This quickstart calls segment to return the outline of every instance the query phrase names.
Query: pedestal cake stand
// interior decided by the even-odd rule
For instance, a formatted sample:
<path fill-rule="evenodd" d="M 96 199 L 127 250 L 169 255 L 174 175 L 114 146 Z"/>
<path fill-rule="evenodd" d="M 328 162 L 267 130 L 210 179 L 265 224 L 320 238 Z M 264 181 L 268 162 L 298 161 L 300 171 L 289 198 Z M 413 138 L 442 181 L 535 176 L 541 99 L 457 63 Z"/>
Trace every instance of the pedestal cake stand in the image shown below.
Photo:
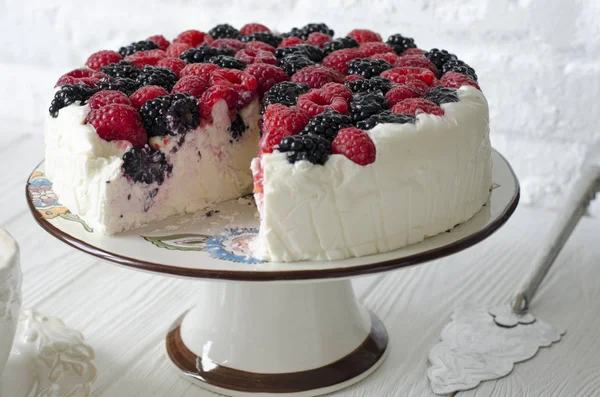
<path fill-rule="evenodd" d="M 392 252 L 332 262 L 322 261 L 287 263 L 263 262 L 252 257 L 248 246 L 257 231 L 258 220 L 254 203 L 250 196 L 227 202 L 196 214 L 171 218 L 144 228 L 114 236 L 98 234 L 61 204 L 44 172 L 43 161 L 32 174 L 27 185 L 27 200 L 35 219 L 41 227 L 60 240 L 82 251 L 123 266 L 174 276 L 200 279 L 197 305 L 180 316 L 166 336 L 166 349 L 170 361 L 182 376 L 205 389 L 231 396 L 283 395 L 314 396 L 338 390 L 365 378 L 382 363 L 387 353 L 388 333 L 380 319 L 357 302 L 350 281 L 351 277 L 387 271 L 422 263 L 455 253 L 478 243 L 500 228 L 514 212 L 519 199 L 518 181 L 507 161 L 494 150 L 493 155 L 493 182 L 489 202 L 471 220 L 437 236 Z"/>

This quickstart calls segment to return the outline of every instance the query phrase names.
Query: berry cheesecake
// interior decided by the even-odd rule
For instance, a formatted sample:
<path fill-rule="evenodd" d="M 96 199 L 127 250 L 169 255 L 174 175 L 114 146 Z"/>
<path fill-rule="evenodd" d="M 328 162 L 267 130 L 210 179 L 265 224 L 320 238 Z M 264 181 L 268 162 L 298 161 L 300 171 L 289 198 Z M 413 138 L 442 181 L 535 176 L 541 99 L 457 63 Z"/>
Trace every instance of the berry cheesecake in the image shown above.
<path fill-rule="evenodd" d="M 488 107 L 473 68 L 446 50 L 419 50 L 412 39 L 396 33 L 385 40 L 373 31 L 358 28 L 337 39 L 328 25 L 315 23 L 280 34 L 254 22 L 238 29 L 224 23 L 206 32 L 187 30 L 170 42 L 160 34 L 115 50 L 102 50 L 91 55 L 84 66 L 59 78 L 46 127 L 46 172 L 63 204 L 100 233 L 117 234 L 173 215 L 192 212 L 253 192 L 260 217 L 259 233 L 253 247 L 256 256 L 269 261 L 334 260 L 394 250 L 448 230 L 474 216 L 488 200 L 491 183 L 491 147 L 489 137 Z"/>

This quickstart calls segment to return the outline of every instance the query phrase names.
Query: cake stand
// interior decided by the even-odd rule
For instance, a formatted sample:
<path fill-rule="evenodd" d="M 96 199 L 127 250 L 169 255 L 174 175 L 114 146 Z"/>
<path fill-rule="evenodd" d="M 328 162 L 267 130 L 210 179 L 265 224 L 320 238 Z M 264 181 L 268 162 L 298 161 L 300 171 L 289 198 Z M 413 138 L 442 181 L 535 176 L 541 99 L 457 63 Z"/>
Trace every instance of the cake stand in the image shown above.
<path fill-rule="evenodd" d="M 250 196 L 223 203 L 196 214 L 170 218 L 147 227 L 115 236 L 105 236 L 97 233 L 61 204 L 44 172 L 43 161 L 32 174 L 27 185 L 27 201 L 37 223 L 54 237 L 82 251 L 120 265 L 166 275 L 198 279 L 197 304 L 178 318 L 166 336 L 166 349 L 170 361 L 182 376 L 205 389 L 231 396 L 285 395 L 314 396 L 338 390 L 365 378 L 381 364 L 386 356 L 389 336 L 381 320 L 356 301 L 350 281 L 352 277 L 387 271 L 422 263 L 455 253 L 478 243 L 500 228 L 514 212 L 519 199 L 518 181 L 509 164 L 500 154 L 493 151 L 493 183 L 488 203 L 471 219 L 447 232 L 392 252 L 338 261 L 313 261 L 290 263 L 263 262 L 251 256 L 249 244 L 257 232 L 258 222 L 254 203 Z"/>

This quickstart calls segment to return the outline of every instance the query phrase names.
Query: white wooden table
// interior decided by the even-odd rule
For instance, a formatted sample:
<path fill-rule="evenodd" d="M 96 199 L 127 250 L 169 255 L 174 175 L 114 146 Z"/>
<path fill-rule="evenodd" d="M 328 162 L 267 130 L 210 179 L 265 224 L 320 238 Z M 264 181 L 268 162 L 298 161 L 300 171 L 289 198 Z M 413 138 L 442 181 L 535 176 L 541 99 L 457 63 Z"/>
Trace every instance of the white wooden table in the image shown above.
<path fill-rule="evenodd" d="M 189 384 L 172 371 L 166 362 L 163 339 L 169 325 L 179 314 L 182 302 L 190 302 L 201 282 L 164 277 L 117 267 L 77 251 L 51 237 L 36 225 L 25 205 L 25 181 L 30 171 L 43 158 L 43 127 L 3 119 L 3 145 L 0 149 L 0 225 L 10 231 L 21 244 L 24 279 L 24 307 L 35 307 L 44 313 L 61 317 L 70 325 L 82 331 L 96 352 L 99 376 L 94 389 L 94 396 L 111 397 L 189 397 L 214 395 Z M 535 251 L 554 218 L 554 214 L 520 208 L 503 229 L 479 245 L 455 255 L 424 265 L 355 280 L 356 293 L 386 324 L 391 337 L 391 350 L 388 359 L 376 373 L 362 382 L 335 394 L 339 396 L 432 396 L 426 375 L 428 349 L 436 342 L 454 307 L 464 300 L 489 305 L 502 302 L 508 298 L 534 256 Z M 577 228 L 541 288 L 532 306 L 533 312 L 542 319 L 567 328 L 568 332 L 560 343 L 542 351 L 531 361 L 518 365 L 511 375 L 498 381 L 484 383 L 474 391 L 458 393 L 459 396 L 600 396 L 600 220 L 584 219 Z"/>

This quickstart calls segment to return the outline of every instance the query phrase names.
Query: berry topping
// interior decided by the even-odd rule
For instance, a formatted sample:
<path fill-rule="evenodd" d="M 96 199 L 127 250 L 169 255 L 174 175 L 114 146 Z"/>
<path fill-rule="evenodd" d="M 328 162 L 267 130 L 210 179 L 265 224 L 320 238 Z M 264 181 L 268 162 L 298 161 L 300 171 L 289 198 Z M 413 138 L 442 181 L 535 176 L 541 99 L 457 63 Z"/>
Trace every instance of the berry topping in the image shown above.
<path fill-rule="evenodd" d="M 410 55 L 408 56 L 403 56 L 398 59 L 395 65 L 397 67 L 414 67 L 427 69 L 436 75 L 438 74 L 438 69 L 430 60 L 425 57 L 421 55 Z"/>
<path fill-rule="evenodd" d="M 122 140 L 129 141 L 134 147 L 143 147 L 147 142 L 148 138 L 139 114 L 133 107 L 123 104 L 110 104 L 91 111 L 87 117 L 87 122 L 95 127 L 98 136 L 107 141 Z"/>
<path fill-rule="evenodd" d="M 398 85 L 389 90 L 385 95 L 387 102 L 389 108 L 392 108 L 396 104 L 401 101 L 408 98 L 417 98 L 421 96 L 418 91 L 413 88 L 412 86 L 408 85 Z"/>
<path fill-rule="evenodd" d="M 156 98 L 162 96 L 168 95 L 168 93 L 163 87 L 155 86 L 149 85 L 151 86 L 145 86 L 140 88 L 130 95 L 129 99 L 133 107 L 138 110 L 148 101 Z"/>
<path fill-rule="evenodd" d="M 242 49 L 236 53 L 235 58 L 245 63 L 246 64 L 263 63 L 272 65 L 276 65 L 278 63 L 277 59 L 272 52 L 263 50 L 256 50 Z"/>
<path fill-rule="evenodd" d="M 375 162 L 376 158 L 376 149 L 375 145 L 368 134 L 364 131 L 353 127 L 349 127 L 340 130 L 332 143 L 332 154 L 341 154 L 358 165 L 365 166 Z"/>
<path fill-rule="evenodd" d="M 403 84 L 407 82 L 407 77 L 411 77 L 424 82 L 429 86 L 433 84 L 436 79 L 435 74 L 428 69 L 419 68 L 411 67 L 397 67 L 385 71 L 381 73 L 381 76 L 388 79 L 394 83 Z"/>
<path fill-rule="evenodd" d="M 230 38 L 221 38 L 223 39 L 218 39 L 213 41 L 210 45 L 212 46 L 210 47 L 221 48 L 228 48 L 236 52 L 244 48 L 245 44 L 240 41 L 241 40 Z"/>
<path fill-rule="evenodd" d="M 387 79 L 377 76 L 368 79 L 360 78 L 354 81 L 348 81 L 344 84 L 354 93 L 370 93 L 379 92 L 385 94 L 392 88 L 393 84 Z"/>
<path fill-rule="evenodd" d="M 368 79 L 369 78 L 380 75 L 384 71 L 391 68 L 392 66 L 382 59 L 377 59 L 359 58 L 348 61 L 348 74 L 353 75 L 360 75 Z"/>
<path fill-rule="evenodd" d="M 263 63 L 255 63 L 246 67 L 245 72 L 255 77 L 258 88 L 258 95 L 261 97 L 276 84 L 288 80 L 289 76 L 280 68 L 276 66 Z"/>
<path fill-rule="evenodd" d="M 194 129 L 200 125 L 199 107 L 195 98 L 187 94 L 172 94 L 155 98 L 144 103 L 140 110 L 140 113 L 149 137 L 182 134 Z"/>
<path fill-rule="evenodd" d="M 309 116 L 314 117 L 328 109 L 332 109 L 344 114 L 348 113 L 348 103 L 343 97 L 333 96 L 319 89 L 312 89 L 311 91 L 298 97 L 297 106 L 308 112 Z"/>
<path fill-rule="evenodd" d="M 394 113 L 416 115 L 420 113 L 425 113 L 440 116 L 444 115 L 444 110 L 436 104 L 425 99 L 419 98 L 409 98 L 401 101 L 394 105 L 391 111 Z"/>
<path fill-rule="evenodd" d="M 342 84 L 334 82 L 330 82 L 322 86 L 321 89 L 326 95 L 334 96 L 338 96 L 344 98 L 348 102 L 352 101 L 353 92 L 346 86 Z"/>
<path fill-rule="evenodd" d="M 166 67 L 170 69 L 178 76 L 183 68 L 186 66 L 186 63 L 182 60 L 178 58 L 170 57 L 166 58 L 164 58 L 160 60 L 157 64 L 157 66 L 162 67 Z"/>
<path fill-rule="evenodd" d="M 343 75 L 333 69 L 318 64 L 305 67 L 298 71 L 291 77 L 291 81 L 298 83 L 303 83 L 308 85 L 312 88 L 319 88 L 328 83 L 332 82 L 339 83 L 343 82 Z"/>
<path fill-rule="evenodd" d="M 107 105 L 112 104 L 117 104 L 132 105 L 127 95 L 122 92 L 118 91 L 99 91 L 90 97 L 87 102 L 91 109 L 95 110 Z"/>
<path fill-rule="evenodd" d="M 251 23 L 244 25 L 240 30 L 240 34 L 245 35 L 249 35 L 253 33 L 262 32 L 270 32 L 270 29 L 264 25 L 257 23 Z"/>
<path fill-rule="evenodd" d="M 287 158 L 290 163 L 293 163 L 304 160 L 311 162 L 310 163 L 322 165 L 326 162 L 331 152 L 331 143 L 320 135 L 307 134 L 305 135 L 299 135 L 284 137 L 281 141 L 278 148 L 280 152 L 287 153 Z"/>
<path fill-rule="evenodd" d="M 263 42 L 259 41 L 254 41 L 247 43 L 244 48 L 248 50 L 257 51 L 259 50 L 268 51 L 274 54 L 275 50 L 275 47 Z"/>
<path fill-rule="evenodd" d="M 429 51 L 422 54 L 429 59 L 436 67 L 439 70 L 441 70 L 443 64 L 450 60 L 454 60 L 457 59 L 456 55 L 450 53 L 446 50 L 441 50 L 434 48 Z"/>
<path fill-rule="evenodd" d="M 361 44 L 359 48 L 364 54 L 366 56 L 371 57 L 372 55 L 392 52 L 393 48 L 385 43 L 379 42 L 366 42 L 368 43 Z"/>
<path fill-rule="evenodd" d="M 231 56 L 223 55 L 218 56 L 212 57 L 208 60 L 208 63 L 212 63 L 217 65 L 223 68 L 243 70 L 247 64 Z"/>
<path fill-rule="evenodd" d="M 388 123 L 396 124 L 415 123 L 415 117 L 411 115 L 403 114 L 396 114 L 389 111 L 386 111 L 373 115 L 366 119 L 356 123 L 357 127 L 364 130 L 369 130 L 373 128 L 379 124 L 390 124 Z"/>
<path fill-rule="evenodd" d="M 364 29 L 354 29 L 346 36 L 354 38 L 359 44 L 370 42 L 382 42 L 383 40 L 379 34 L 370 30 Z"/>
<path fill-rule="evenodd" d="M 281 104 L 285 106 L 292 106 L 296 105 L 298 97 L 303 94 L 308 92 L 310 88 L 309 85 L 285 81 L 285 82 L 277 83 L 266 92 L 263 98 L 263 106 L 266 107 L 272 104 Z"/>
<path fill-rule="evenodd" d="M 440 80 L 440 84 L 445 87 L 452 88 L 460 88 L 461 86 L 468 85 L 472 86 L 480 90 L 480 88 L 476 81 L 467 76 L 466 75 L 454 72 L 449 72 L 444 74 Z"/>
<path fill-rule="evenodd" d="M 378 91 L 373 93 L 365 93 L 355 94 L 350 105 L 350 116 L 353 122 L 356 123 L 382 111 L 387 110 L 387 101 L 381 92 Z"/>
<path fill-rule="evenodd" d="M 135 42 L 127 46 L 121 47 L 118 52 L 123 57 L 133 54 L 140 51 L 145 51 L 155 49 L 160 49 L 159 45 L 153 41 L 147 40 Z"/>
<path fill-rule="evenodd" d="M 162 35 L 155 35 L 148 37 L 147 40 L 152 41 L 157 44 L 160 49 L 165 50 L 169 47 L 171 43 Z"/>
<path fill-rule="evenodd" d="M 343 38 L 338 38 L 327 43 L 323 47 L 324 54 L 327 55 L 335 51 L 347 48 L 352 48 L 359 47 L 360 43 L 351 37 L 341 37 Z"/>
<path fill-rule="evenodd" d="M 100 90 L 112 90 L 121 91 L 128 95 L 130 95 L 138 89 L 139 87 L 137 80 L 126 78 L 119 78 L 105 77 L 98 82 L 97 88 Z"/>
<path fill-rule="evenodd" d="M 456 59 L 452 59 L 444 63 L 441 68 L 441 74 L 445 74 L 449 72 L 454 72 L 462 74 L 467 76 L 476 81 L 477 81 L 477 76 L 474 69 L 461 60 Z"/>
<path fill-rule="evenodd" d="M 322 50 L 318 47 L 312 45 L 306 44 L 298 44 L 290 46 L 281 48 L 277 48 L 275 52 L 275 56 L 280 59 L 290 54 L 297 53 L 302 54 L 309 58 L 312 62 L 320 62 L 323 58 L 323 54 Z"/>
<path fill-rule="evenodd" d="M 348 75 L 344 77 L 344 81 L 347 82 L 352 82 L 356 81 L 360 79 L 364 79 L 365 78 L 359 75 Z"/>
<path fill-rule="evenodd" d="M 282 48 L 291 46 L 299 44 L 306 44 L 306 42 L 298 37 L 294 36 L 288 36 L 290 37 L 285 37 L 278 46 L 278 48 Z"/>
<path fill-rule="evenodd" d="M 344 74 L 348 74 L 348 65 L 349 61 L 355 59 L 360 58 L 364 58 L 364 54 L 357 48 L 346 48 L 331 53 L 324 58 L 322 62 L 323 65 L 334 69 Z"/>
<path fill-rule="evenodd" d="M 167 56 L 172 57 L 179 57 L 182 53 L 191 48 L 194 48 L 189 44 L 184 42 L 180 42 L 180 43 L 175 42 L 170 45 L 166 50 L 166 52 Z"/>
<path fill-rule="evenodd" d="M 149 66 L 145 66 L 138 76 L 136 80 L 139 86 L 151 85 L 155 85 L 160 86 L 164 88 L 168 91 L 170 91 L 177 80 L 178 76 L 170 69 L 165 67 Z"/>
<path fill-rule="evenodd" d="M 68 84 L 71 85 L 79 84 L 83 84 L 87 85 L 91 87 L 96 87 L 99 81 L 104 75 L 103 73 L 90 69 L 84 68 L 80 68 L 69 72 L 60 77 L 55 86 L 56 87 Z"/>
<path fill-rule="evenodd" d="M 456 89 L 452 88 L 447 88 L 443 86 L 437 86 L 431 88 L 426 92 L 425 99 L 430 101 L 439 105 L 446 103 L 457 102 L 459 101 L 456 91 Z"/>
<path fill-rule="evenodd" d="M 94 70 L 98 70 L 102 67 L 110 64 L 117 63 L 123 58 L 119 53 L 109 50 L 103 50 L 94 53 L 88 57 L 86 62 L 86 66 Z"/>
<path fill-rule="evenodd" d="M 60 109 L 61 109 L 77 102 L 84 104 L 96 91 L 88 86 L 83 84 L 78 84 L 74 85 L 63 85 L 55 94 L 50 107 L 49 112 L 52 117 L 57 117 Z"/>
<path fill-rule="evenodd" d="M 314 62 L 309 59 L 306 55 L 299 53 L 293 53 L 284 57 L 279 60 L 279 65 L 287 74 L 291 76 L 301 69 L 310 65 L 314 65 Z"/>
<path fill-rule="evenodd" d="M 213 40 L 211 36 L 206 33 L 195 30 L 188 30 L 179 34 L 173 42 L 174 43 L 184 43 L 188 44 L 192 47 L 196 47 L 200 45 L 205 43 L 210 44 Z"/>
<path fill-rule="evenodd" d="M 164 181 L 165 175 L 170 172 L 171 166 L 168 165 L 166 157 L 161 151 L 153 149 L 146 145 L 140 148 L 134 148 L 124 153 L 122 166 L 124 174 L 131 178 L 133 181 L 148 184 L 156 182 L 160 186 Z"/>
<path fill-rule="evenodd" d="M 234 51 L 228 48 L 214 48 L 207 45 L 203 45 L 196 48 L 192 48 L 187 50 L 182 53 L 179 57 L 188 63 L 200 63 L 207 62 L 211 58 L 220 55 L 234 56 Z"/>
<path fill-rule="evenodd" d="M 202 77 L 208 80 L 212 71 L 220 69 L 217 65 L 208 63 L 195 63 L 193 64 L 188 64 L 182 69 L 180 73 L 180 77 L 191 75 Z"/>
<path fill-rule="evenodd" d="M 276 48 L 282 40 L 282 38 L 270 32 L 254 32 L 241 38 L 241 42 L 248 43 L 254 41 L 258 41 L 266 43 Z"/>
<path fill-rule="evenodd" d="M 327 110 L 311 119 L 306 126 L 299 134 L 312 134 L 321 136 L 331 142 L 337 135 L 338 131 L 344 128 L 351 127 L 352 125 L 351 119 L 346 115 L 341 114 L 334 110 Z"/>
<path fill-rule="evenodd" d="M 233 87 L 238 95 L 238 108 L 242 108 L 251 102 L 258 94 L 257 82 L 255 77 L 248 73 L 233 69 L 220 69 L 212 72 L 209 79 L 209 83 L 211 86 L 216 85 L 224 85 Z"/>
<path fill-rule="evenodd" d="M 236 39 L 240 37 L 240 32 L 232 26 L 228 24 L 219 24 L 212 28 L 208 33 L 213 39 L 232 38 Z"/>
<path fill-rule="evenodd" d="M 416 48 L 414 41 L 414 39 L 402 36 L 401 34 L 394 34 L 389 37 L 386 43 L 391 46 L 398 55 L 404 55 L 406 50 L 412 48 Z"/>
<path fill-rule="evenodd" d="M 203 93 L 205 92 L 208 87 L 207 81 L 203 78 L 196 76 L 186 76 L 177 81 L 173 87 L 172 92 L 173 94 L 178 93 L 185 93 L 190 95 L 196 98 L 200 98 Z"/>
<path fill-rule="evenodd" d="M 282 138 L 297 134 L 306 126 L 309 121 L 309 116 L 301 109 L 295 106 L 289 107 L 279 104 L 272 104 L 266 107 L 263 119 L 262 130 L 262 136 L 260 142 L 260 153 L 272 153 L 273 149 L 279 144 Z"/>
<path fill-rule="evenodd" d="M 126 57 L 125 60 L 131 63 L 138 68 L 142 68 L 147 65 L 153 66 L 157 65 L 159 61 L 167 56 L 165 51 L 158 49 L 154 49 L 156 50 L 141 51 Z"/>
<path fill-rule="evenodd" d="M 328 34 L 321 32 L 314 32 L 310 34 L 306 40 L 307 44 L 313 45 L 318 47 L 322 49 L 325 45 L 325 44 L 329 43 L 332 39 Z"/>
<path fill-rule="evenodd" d="M 140 70 L 131 63 L 127 61 L 118 61 L 120 62 L 107 65 L 100 68 L 100 71 L 109 76 L 116 78 L 121 78 L 136 79 L 139 74 Z"/>
<path fill-rule="evenodd" d="M 216 86 L 209 87 L 202 95 L 199 101 L 200 107 L 200 111 L 202 118 L 206 119 L 211 124 L 213 120 L 212 111 L 215 105 L 221 101 L 225 101 L 227 105 L 229 113 L 229 117 L 231 121 L 235 120 L 237 110 L 237 104 L 239 99 L 239 95 L 233 87 L 225 85 L 214 85 Z"/>

